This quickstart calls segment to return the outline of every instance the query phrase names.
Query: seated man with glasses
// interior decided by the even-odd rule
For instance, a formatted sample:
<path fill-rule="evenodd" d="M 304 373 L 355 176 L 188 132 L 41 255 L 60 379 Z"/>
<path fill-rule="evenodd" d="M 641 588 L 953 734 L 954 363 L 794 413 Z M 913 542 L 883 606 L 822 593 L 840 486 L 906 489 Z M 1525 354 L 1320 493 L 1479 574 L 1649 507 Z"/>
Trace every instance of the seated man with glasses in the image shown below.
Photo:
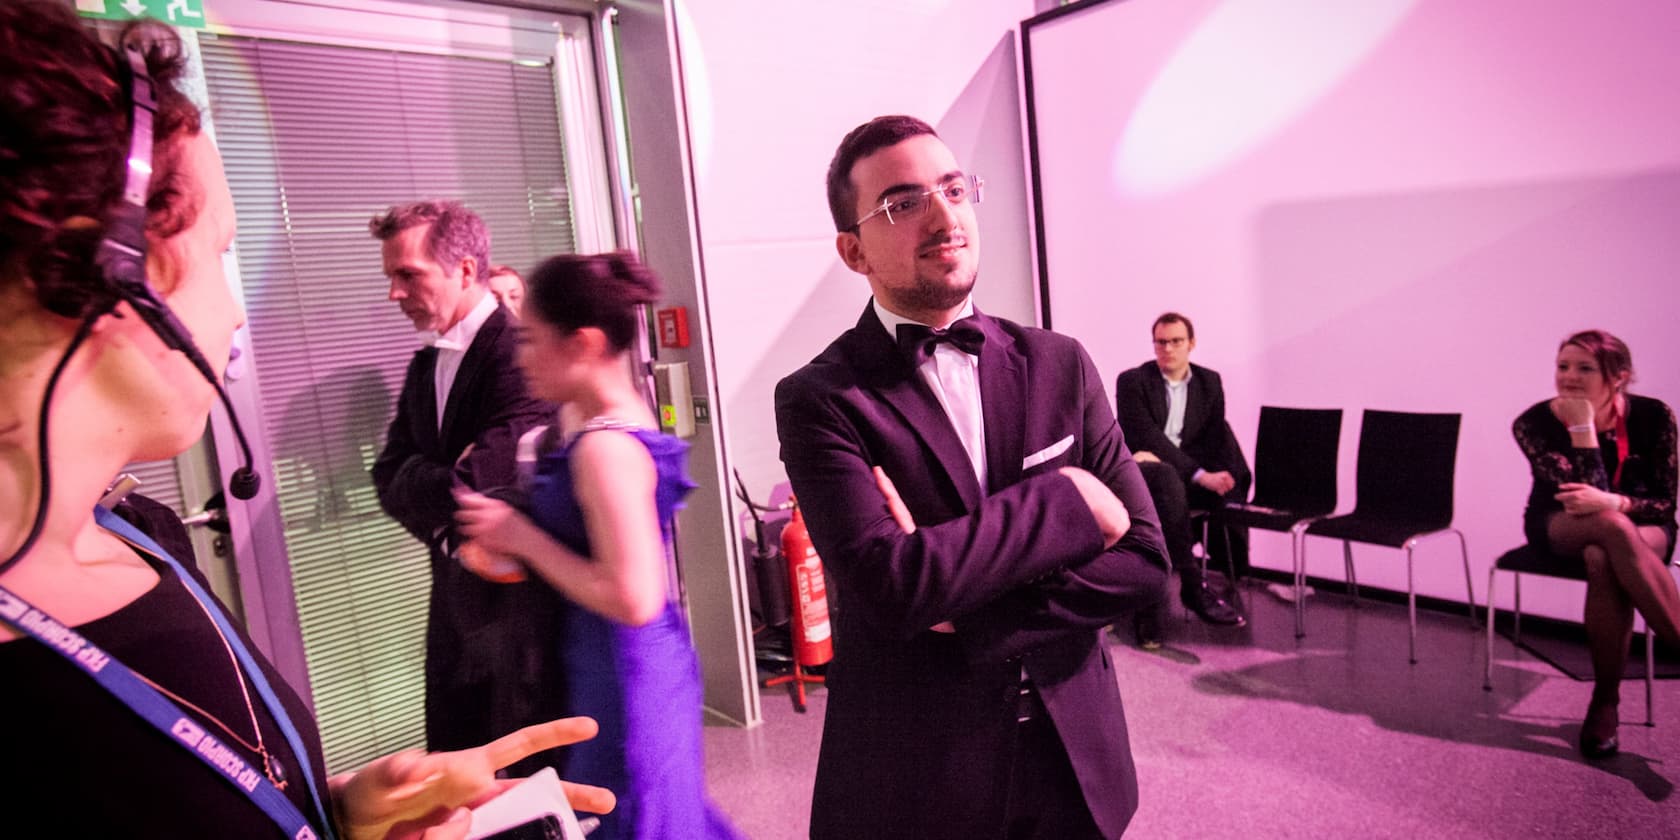
<path fill-rule="evenodd" d="M 970 299 L 979 264 L 978 187 L 929 125 L 911 117 L 875 118 L 846 135 L 829 166 L 828 195 L 839 255 L 850 269 L 865 276 L 872 294 L 855 325 L 777 386 L 775 402 L 782 461 L 838 601 L 825 723 L 813 790 L 811 838 L 1119 837 L 1137 807 L 1137 784 L 1117 682 L 1101 636 L 1102 627 L 1162 597 L 1169 565 L 1148 492 L 1114 419 L 1101 379 L 1083 348 L 1071 338 L 983 314 Z"/>
<path fill-rule="evenodd" d="M 1188 362 L 1195 345 L 1194 327 L 1188 318 L 1174 311 L 1160 315 L 1151 326 L 1155 358 L 1118 375 L 1116 391 L 1117 413 L 1128 444 L 1133 448 L 1159 514 L 1171 558 L 1181 582 L 1181 601 L 1210 625 L 1245 626 L 1243 615 L 1208 588 L 1200 561 L 1194 555 L 1191 510 L 1219 510 L 1227 499 L 1246 500 L 1251 477 L 1239 446 L 1226 421 L 1222 382 L 1217 372 Z M 1212 528 L 1206 550 L 1232 551 L 1233 567 L 1240 570 L 1247 566 L 1246 531 L 1232 532 L 1229 546 L 1223 546 L 1223 529 Z M 1162 637 L 1159 611 L 1141 610 L 1135 617 L 1139 645 L 1147 649 L 1159 648 Z"/>

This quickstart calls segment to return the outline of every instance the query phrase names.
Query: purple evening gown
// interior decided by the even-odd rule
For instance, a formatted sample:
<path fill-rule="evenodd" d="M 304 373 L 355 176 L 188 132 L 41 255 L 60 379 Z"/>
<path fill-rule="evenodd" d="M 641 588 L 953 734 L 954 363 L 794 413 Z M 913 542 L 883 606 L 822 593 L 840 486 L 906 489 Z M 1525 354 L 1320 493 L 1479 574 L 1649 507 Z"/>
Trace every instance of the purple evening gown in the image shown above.
<path fill-rule="evenodd" d="M 561 649 L 566 675 L 569 714 L 590 716 L 600 724 L 599 736 L 569 748 L 562 777 L 570 781 L 601 786 L 613 791 L 619 803 L 589 840 L 742 838 L 705 794 L 702 751 L 701 686 L 696 655 L 679 605 L 668 602 L 659 617 L 643 627 L 629 627 L 568 602 L 563 607 Z M 538 456 L 529 483 L 532 520 L 556 539 L 587 558 L 591 548 L 571 481 L 570 450 L 583 435 L 602 429 L 619 429 L 632 435 L 648 449 L 657 470 L 655 501 L 666 545 L 670 543 L 672 517 L 694 485 L 685 470 L 686 442 L 654 431 L 605 420 L 593 420 L 570 443 Z"/>

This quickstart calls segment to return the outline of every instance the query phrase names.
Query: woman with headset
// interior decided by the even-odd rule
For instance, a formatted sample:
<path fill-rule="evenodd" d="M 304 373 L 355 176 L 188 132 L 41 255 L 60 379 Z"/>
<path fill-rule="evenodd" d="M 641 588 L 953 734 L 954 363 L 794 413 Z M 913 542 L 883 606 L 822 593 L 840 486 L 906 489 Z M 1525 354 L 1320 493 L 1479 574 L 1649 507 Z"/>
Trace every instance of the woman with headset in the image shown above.
<path fill-rule="evenodd" d="M 179 43 L 166 28 L 142 25 L 125 30 L 116 49 L 103 44 L 60 3 L 0 3 L 0 558 L 0 812 L 72 836 L 262 837 L 464 837 L 469 827 L 468 808 L 513 783 L 495 779 L 496 770 L 531 753 L 593 736 L 594 722 L 579 717 L 528 728 L 486 746 L 454 753 L 399 753 L 328 779 L 312 714 L 208 592 L 202 575 L 96 504 L 124 463 L 174 457 L 201 436 L 241 315 L 220 266 L 236 230 L 232 201 L 216 148 L 199 129 L 199 111 L 173 85 L 181 70 Z M 611 793 L 573 785 L 568 796 L 584 811 L 611 810 Z M 249 473 L 231 489 L 237 497 L 256 489 Z"/>

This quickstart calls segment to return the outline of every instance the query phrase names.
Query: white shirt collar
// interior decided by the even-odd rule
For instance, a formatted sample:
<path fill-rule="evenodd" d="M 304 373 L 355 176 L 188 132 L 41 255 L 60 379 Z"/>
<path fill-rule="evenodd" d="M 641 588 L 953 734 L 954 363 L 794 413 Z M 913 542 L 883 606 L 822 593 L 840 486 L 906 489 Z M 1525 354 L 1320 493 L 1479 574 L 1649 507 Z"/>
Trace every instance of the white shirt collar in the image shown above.
<path fill-rule="evenodd" d="M 469 313 L 444 333 L 431 333 L 427 339 L 427 343 L 441 350 L 452 350 L 464 352 L 469 348 L 477 333 L 499 305 L 493 295 L 486 292 L 480 300 Z"/>
<path fill-rule="evenodd" d="M 1193 368 L 1187 366 L 1184 378 L 1176 382 L 1171 379 L 1163 372 L 1160 373 L 1164 381 L 1169 388 L 1180 388 L 1186 386 L 1193 376 Z"/>
<path fill-rule="evenodd" d="M 891 312 L 882 305 L 879 300 L 872 298 L 872 305 L 877 315 L 888 334 L 896 339 L 898 325 L 920 323 Z M 940 325 L 925 325 L 940 329 L 948 327 L 957 320 L 972 315 L 974 311 L 971 295 L 965 302 L 954 318 L 948 323 Z"/>

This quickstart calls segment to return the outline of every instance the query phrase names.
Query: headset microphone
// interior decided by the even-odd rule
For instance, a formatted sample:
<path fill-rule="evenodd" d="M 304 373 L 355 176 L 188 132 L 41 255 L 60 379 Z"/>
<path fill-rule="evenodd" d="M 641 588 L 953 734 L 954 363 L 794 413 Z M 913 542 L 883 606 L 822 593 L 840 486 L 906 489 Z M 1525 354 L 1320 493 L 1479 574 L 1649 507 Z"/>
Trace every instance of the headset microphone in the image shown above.
<path fill-rule="evenodd" d="M 107 217 L 106 235 L 98 247 L 94 260 L 108 282 L 110 297 L 93 311 L 103 315 L 121 301 L 127 302 L 139 318 L 171 349 L 182 353 L 216 391 L 231 422 L 245 463 L 230 476 L 228 491 L 239 500 L 253 499 L 261 483 L 254 469 L 251 451 L 230 399 L 216 375 L 173 312 L 149 288 L 145 268 L 145 235 L 146 201 L 152 169 L 153 120 L 157 107 L 155 88 L 137 41 L 126 39 L 121 50 L 131 69 L 132 131 L 124 199 Z"/>
<path fill-rule="evenodd" d="M 58 315 L 80 318 L 79 327 L 48 378 L 41 405 L 37 433 L 40 494 L 31 528 L 18 548 L 0 564 L 0 574 L 8 570 L 30 551 L 42 532 L 50 505 L 49 411 L 58 382 L 73 355 L 91 333 L 95 323 L 122 302 L 127 302 L 137 316 L 171 349 L 181 352 L 215 390 L 228 413 L 245 463 L 230 476 L 228 492 L 243 501 L 255 497 L 260 481 L 252 466 L 252 453 L 227 393 L 182 324 L 148 286 L 145 264 L 146 243 L 145 232 L 147 201 L 152 172 L 154 118 L 158 108 L 155 85 L 148 72 L 137 36 L 131 32 L 117 51 L 128 65 L 132 123 L 123 199 L 106 217 L 105 235 L 95 251 L 94 262 L 105 282 L 102 288 L 93 291 L 93 299 L 81 302 L 46 302 L 46 308 Z"/>
<path fill-rule="evenodd" d="M 249 500 L 255 496 L 260 486 L 260 478 L 252 467 L 253 459 L 248 443 L 228 394 L 184 327 L 164 302 L 157 298 L 143 280 L 137 282 L 131 277 L 110 275 L 115 292 L 152 330 L 166 346 L 181 353 L 190 361 L 201 376 L 214 388 L 226 411 L 241 449 L 244 464 L 230 475 L 228 490 L 236 499 Z"/>

